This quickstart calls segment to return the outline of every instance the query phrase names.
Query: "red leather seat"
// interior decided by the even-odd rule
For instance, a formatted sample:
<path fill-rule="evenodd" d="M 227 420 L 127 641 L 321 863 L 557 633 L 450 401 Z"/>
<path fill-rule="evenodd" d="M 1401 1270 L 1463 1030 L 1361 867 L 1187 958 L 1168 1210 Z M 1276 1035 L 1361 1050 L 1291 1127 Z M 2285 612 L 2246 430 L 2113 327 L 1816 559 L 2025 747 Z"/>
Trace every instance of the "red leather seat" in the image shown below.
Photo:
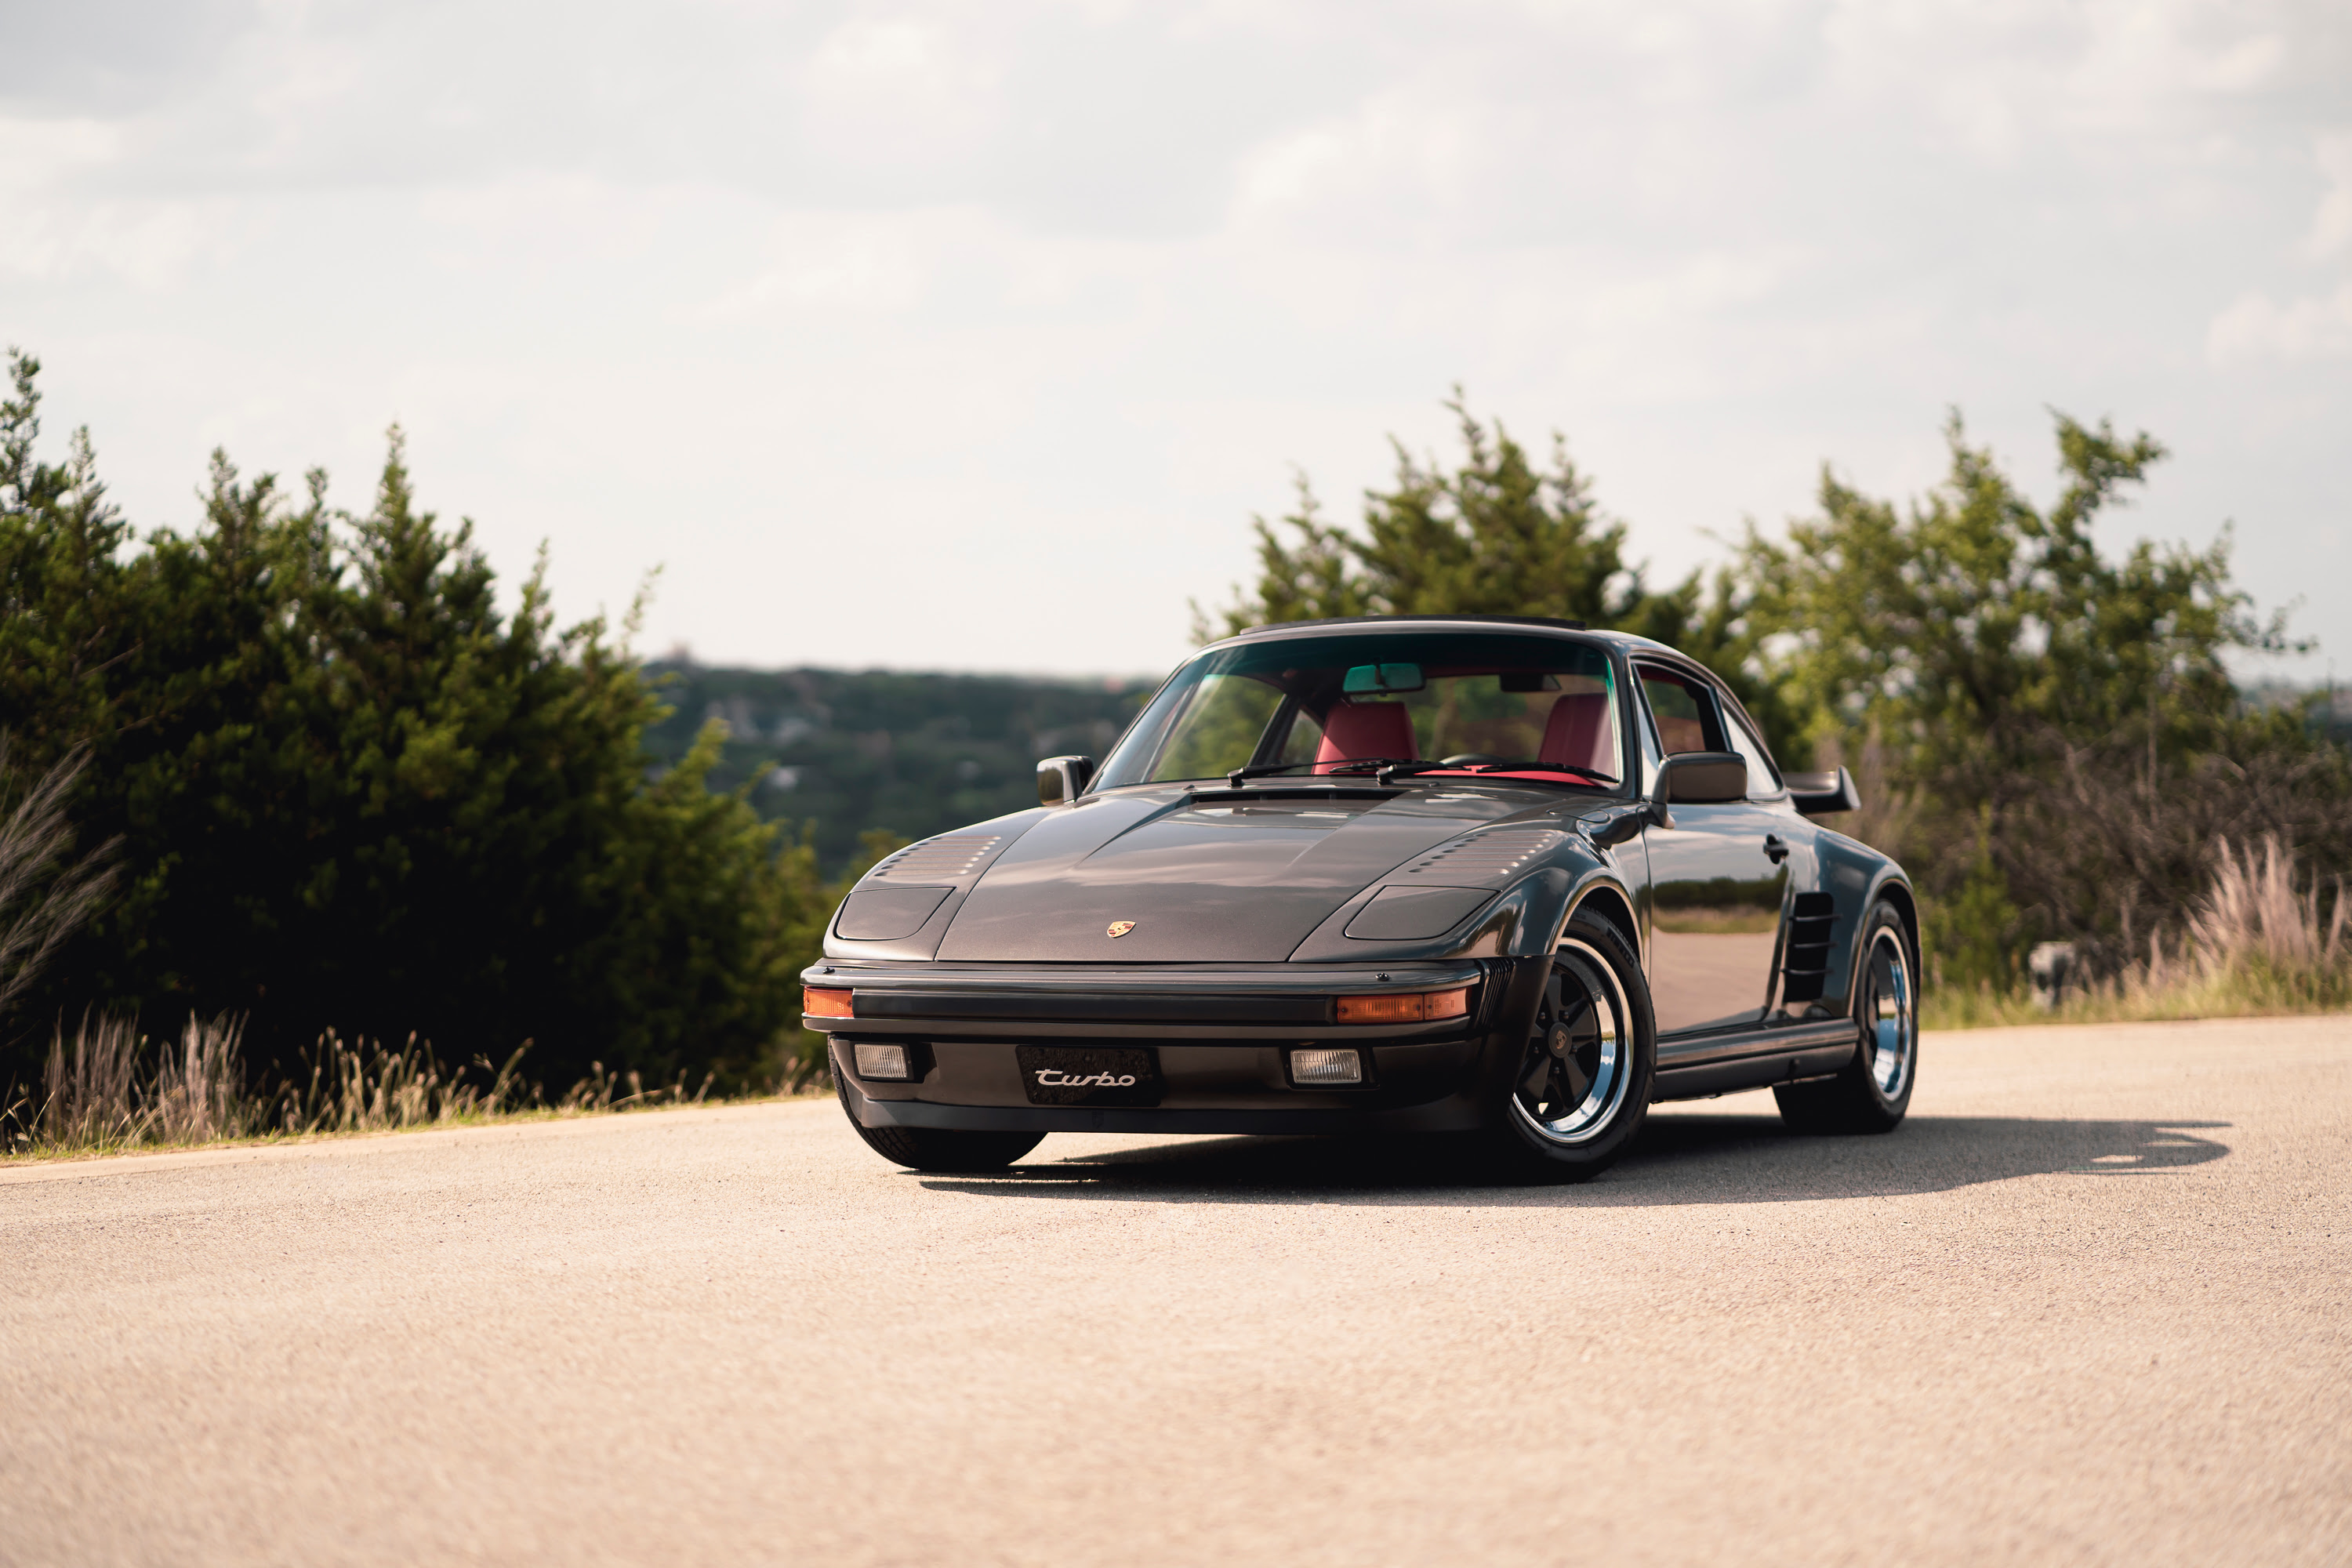
<path fill-rule="evenodd" d="M 1357 704 L 1344 701 L 1334 705 L 1326 715 L 1324 730 L 1313 771 L 1319 773 L 1332 772 L 1330 764 L 1348 759 L 1379 757 L 1407 761 L 1417 760 L 1419 754 L 1408 709 L 1401 702 L 1384 701 Z"/>
<path fill-rule="evenodd" d="M 1614 738 L 1607 691 L 1565 693 L 1555 701 L 1549 712 L 1538 758 L 1544 762 L 1588 769 L 1612 776 L 1619 774 L 1621 763 L 1614 753 Z"/>

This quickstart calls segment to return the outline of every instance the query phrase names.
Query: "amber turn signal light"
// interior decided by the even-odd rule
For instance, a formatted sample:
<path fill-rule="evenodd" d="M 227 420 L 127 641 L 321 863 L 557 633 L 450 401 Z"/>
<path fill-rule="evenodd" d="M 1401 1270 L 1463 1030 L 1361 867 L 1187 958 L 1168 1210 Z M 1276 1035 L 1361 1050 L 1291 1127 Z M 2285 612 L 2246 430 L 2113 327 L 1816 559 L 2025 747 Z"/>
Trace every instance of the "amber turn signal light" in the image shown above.
<path fill-rule="evenodd" d="M 1337 1001 L 1337 1022 L 1363 1024 L 1434 1021 L 1466 1016 L 1469 987 L 1465 986 L 1433 992 L 1338 997 Z"/>
<path fill-rule="evenodd" d="M 803 1014 L 811 1016 L 848 1018 L 854 1016 L 852 991 L 841 989 L 824 989 L 812 986 L 803 986 Z"/>

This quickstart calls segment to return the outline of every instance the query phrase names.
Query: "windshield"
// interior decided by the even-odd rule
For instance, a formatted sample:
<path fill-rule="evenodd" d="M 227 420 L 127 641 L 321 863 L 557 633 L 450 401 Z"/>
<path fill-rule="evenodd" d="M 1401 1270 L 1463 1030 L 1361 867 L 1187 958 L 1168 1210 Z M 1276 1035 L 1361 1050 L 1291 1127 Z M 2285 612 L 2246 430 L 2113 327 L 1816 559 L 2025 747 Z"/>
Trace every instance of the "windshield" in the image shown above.
<path fill-rule="evenodd" d="M 1260 775 L 1373 773 L 1536 779 L 1585 788 L 1613 788 L 1622 774 L 1616 679 L 1601 648 L 1559 637 L 1495 633 L 1427 632 L 1279 638 L 1239 645 L 1202 655 L 1180 671 L 1133 725 L 1104 765 L 1096 787 Z"/>

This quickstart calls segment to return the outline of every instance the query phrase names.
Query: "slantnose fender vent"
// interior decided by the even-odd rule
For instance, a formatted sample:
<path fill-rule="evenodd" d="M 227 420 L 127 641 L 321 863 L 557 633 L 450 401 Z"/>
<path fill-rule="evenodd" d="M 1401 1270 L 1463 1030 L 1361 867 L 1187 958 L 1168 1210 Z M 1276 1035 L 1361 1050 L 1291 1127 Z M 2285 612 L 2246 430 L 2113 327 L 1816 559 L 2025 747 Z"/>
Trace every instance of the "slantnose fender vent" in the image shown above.
<path fill-rule="evenodd" d="M 1507 879 L 1567 838 L 1565 833 L 1547 828 L 1494 830 L 1474 834 L 1451 842 L 1407 868 L 1402 875 L 1440 884 L 1488 883 Z"/>
<path fill-rule="evenodd" d="M 1789 940 L 1783 969 L 1783 1004 L 1791 1005 L 1818 1000 L 1823 993 L 1835 915 L 1834 897 L 1825 893 L 1801 893 L 1794 897 Z"/>
<path fill-rule="evenodd" d="M 965 834 L 939 837 L 908 847 L 879 863 L 845 899 L 834 929 L 838 937 L 854 941 L 898 940 L 915 934 L 1003 840 L 1002 836 Z"/>
<path fill-rule="evenodd" d="M 882 862 L 871 874 L 874 879 L 902 882 L 921 882 L 957 879 L 968 874 L 999 844 L 1001 836 L 951 835 L 921 841 L 902 850 Z"/>

